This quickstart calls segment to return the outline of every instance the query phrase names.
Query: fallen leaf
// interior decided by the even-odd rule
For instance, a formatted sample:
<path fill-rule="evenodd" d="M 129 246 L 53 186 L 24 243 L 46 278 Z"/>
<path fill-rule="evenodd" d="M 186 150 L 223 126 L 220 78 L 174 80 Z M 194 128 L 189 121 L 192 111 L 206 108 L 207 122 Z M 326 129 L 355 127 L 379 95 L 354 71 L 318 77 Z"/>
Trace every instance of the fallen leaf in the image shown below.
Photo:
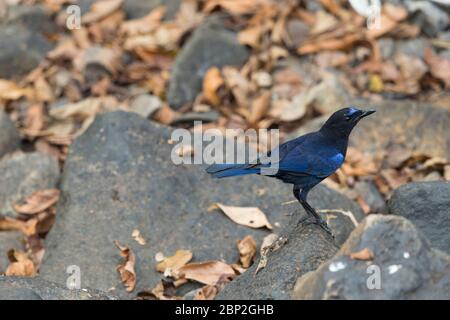
<path fill-rule="evenodd" d="M 365 261 L 372 260 L 374 256 L 373 257 L 373 253 L 370 249 L 366 248 L 365 248 L 360 251 L 356 252 L 350 254 L 350 258 L 356 260 L 361 260 Z"/>
<path fill-rule="evenodd" d="M 248 119 L 248 122 L 253 125 L 257 123 L 259 121 L 266 115 L 270 108 L 272 93 L 268 90 L 263 90 L 259 96 L 253 100 L 252 104 L 251 105 L 251 110 L 250 115 Z"/>
<path fill-rule="evenodd" d="M 223 211 L 229 218 L 235 222 L 235 223 L 253 228 L 257 228 L 266 227 L 271 230 L 272 228 L 271 224 L 270 224 L 265 215 L 259 208 L 255 207 L 246 207 L 226 206 L 220 203 L 216 203 L 217 207 Z"/>
<path fill-rule="evenodd" d="M 433 53 L 432 48 L 426 48 L 424 55 L 425 62 L 430 66 L 430 71 L 433 76 L 438 79 L 444 82 L 446 90 L 450 88 L 450 60 L 441 57 Z"/>
<path fill-rule="evenodd" d="M 121 7 L 123 0 L 101 0 L 103 1 L 98 1 L 93 4 L 88 12 L 84 14 L 81 18 L 82 24 L 86 24 L 98 21 L 108 16 Z"/>
<path fill-rule="evenodd" d="M 127 292 L 131 292 L 134 290 L 136 283 L 135 262 L 136 262 L 134 253 L 127 247 L 121 246 L 118 241 L 114 241 L 116 246 L 120 251 L 120 255 L 126 260 L 122 264 L 117 265 L 117 270 L 120 274 L 121 280 L 125 287 Z"/>
<path fill-rule="evenodd" d="M 254 259 L 256 254 L 256 243 L 254 239 L 249 235 L 240 240 L 237 241 L 237 246 L 239 251 L 240 257 L 240 261 L 243 267 L 245 268 L 249 268 L 253 262 Z"/>
<path fill-rule="evenodd" d="M 211 67 L 206 73 L 203 80 L 203 95 L 205 99 L 213 105 L 216 106 L 220 104 L 220 98 L 217 94 L 218 89 L 225 83 L 221 75 L 220 70 L 216 67 Z"/>
<path fill-rule="evenodd" d="M 218 292 L 218 290 L 215 286 L 209 285 L 207 285 L 203 287 L 199 289 L 198 289 L 193 299 L 194 300 L 214 300 L 214 299 Z"/>
<path fill-rule="evenodd" d="M 168 278 L 164 278 L 150 291 L 142 291 L 137 294 L 137 298 L 141 300 L 156 300 L 154 299 L 163 300 L 180 300 L 184 298 L 175 296 L 176 288 L 183 284 L 187 282 L 186 280 L 180 280 L 174 281 Z"/>
<path fill-rule="evenodd" d="M 156 270 L 159 272 L 165 273 L 167 269 L 171 269 L 174 272 L 178 271 L 178 270 L 189 262 L 192 258 L 192 252 L 188 250 L 177 250 L 175 254 L 176 255 L 174 255 L 170 257 L 166 257 L 156 265 Z"/>
<path fill-rule="evenodd" d="M 57 189 L 46 189 L 44 190 L 39 190 L 35 192 L 26 198 L 22 203 L 18 203 L 14 205 L 14 208 L 18 214 L 36 214 L 45 210 L 57 203 L 61 192 Z"/>
<path fill-rule="evenodd" d="M 253 26 L 243 30 L 238 33 L 238 42 L 244 45 L 247 45 L 253 48 L 258 48 L 260 45 L 260 39 L 263 31 L 261 27 L 262 26 Z"/>
<path fill-rule="evenodd" d="M 450 165 L 446 165 L 444 168 L 444 176 L 445 180 L 450 181 Z"/>
<path fill-rule="evenodd" d="M 26 221 L 19 220 L 6 217 L 7 218 L 0 219 L 0 231 L 5 231 L 14 230 L 19 231 L 28 236 L 32 236 L 32 235 L 36 234 L 37 230 L 36 227 L 37 229 L 38 220 L 34 218 Z"/>
<path fill-rule="evenodd" d="M 224 276 L 230 277 L 234 277 L 235 273 L 232 267 L 224 262 L 218 261 L 206 261 L 208 262 L 193 263 L 187 264 L 182 267 L 178 270 L 178 275 L 183 278 L 196 281 L 205 284 L 210 285 L 214 285 Z"/>
<path fill-rule="evenodd" d="M 132 236 L 137 243 L 141 245 L 145 245 L 146 244 L 146 240 L 143 237 L 138 229 L 134 229 L 132 232 Z"/>
<path fill-rule="evenodd" d="M 10 265 L 6 268 L 5 275 L 8 276 L 20 276 L 33 277 L 37 274 L 35 266 L 33 262 L 26 253 L 12 249 L 8 253 L 8 257 L 10 261 Z"/>
<path fill-rule="evenodd" d="M 0 100 L 17 100 L 24 96 L 31 96 L 33 92 L 31 89 L 27 88 L 22 88 L 20 87 L 13 81 L 2 79 L 0 79 Z"/>

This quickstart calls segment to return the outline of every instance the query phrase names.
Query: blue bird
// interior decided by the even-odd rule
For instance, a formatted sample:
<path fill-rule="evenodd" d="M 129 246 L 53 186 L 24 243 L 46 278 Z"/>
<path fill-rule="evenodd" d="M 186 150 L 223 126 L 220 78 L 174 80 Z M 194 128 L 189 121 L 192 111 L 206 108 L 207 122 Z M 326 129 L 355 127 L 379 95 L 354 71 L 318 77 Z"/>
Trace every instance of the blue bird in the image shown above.
<path fill-rule="evenodd" d="M 306 134 L 284 143 L 277 147 L 278 155 L 277 160 L 269 159 L 274 151 L 269 152 L 266 159 L 270 161 L 259 161 L 253 164 L 213 164 L 205 170 L 215 178 L 221 178 L 251 174 L 262 174 L 274 177 L 286 183 L 293 184 L 293 192 L 295 197 L 300 203 L 310 217 L 314 217 L 316 223 L 331 233 L 326 223 L 321 218 L 314 208 L 308 204 L 307 199 L 308 194 L 311 189 L 333 173 L 344 163 L 350 134 L 352 130 L 361 119 L 375 112 L 374 110 L 363 111 L 354 107 L 348 107 L 335 112 L 325 123 L 319 131 Z M 263 169 L 276 166 L 279 170 L 272 174 L 265 173 Z"/>

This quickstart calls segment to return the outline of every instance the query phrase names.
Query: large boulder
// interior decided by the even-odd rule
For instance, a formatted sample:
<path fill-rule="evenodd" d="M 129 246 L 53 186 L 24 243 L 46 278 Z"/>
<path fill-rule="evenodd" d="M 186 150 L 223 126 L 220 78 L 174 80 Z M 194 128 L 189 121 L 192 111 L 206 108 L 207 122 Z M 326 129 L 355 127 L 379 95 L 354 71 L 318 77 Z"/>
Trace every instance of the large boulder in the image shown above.
<path fill-rule="evenodd" d="M 55 158 L 39 152 L 29 153 L 24 153 L 19 151 L 1 159 L 0 164 L 0 175 L 2 182 L 0 185 L 0 217 L 8 216 L 9 217 L 16 217 L 17 215 L 13 207 L 18 202 L 36 191 L 43 189 L 56 188 L 59 178 L 59 167 L 58 162 Z"/>
<path fill-rule="evenodd" d="M 217 297 L 218 300 L 257 300 L 266 299 L 273 300 L 288 299 L 295 284 L 296 279 L 307 272 L 313 271 L 318 268 L 321 264 L 333 256 L 337 249 L 331 236 L 318 225 L 305 222 L 305 212 L 297 212 L 292 218 L 290 231 L 283 234 L 282 239 L 267 256 L 267 265 L 262 269 L 257 270 L 259 263 L 256 263 L 242 275 L 230 283 L 221 291 Z"/>
<path fill-rule="evenodd" d="M 223 260 L 229 263 L 238 262 L 239 256 L 235 241 L 251 234 L 259 243 L 269 232 L 263 229 L 253 229 L 236 224 L 216 210 L 209 213 L 209 209 L 216 201 L 226 205 L 259 207 L 265 213 L 277 232 L 289 222 L 288 214 L 300 206 L 295 203 L 283 205 L 286 201 L 293 200 L 291 187 L 268 177 L 248 176 L 237 179 L 215 180 L 208 176 L 201 165 L 175 165 L 172 161 L 171 129 L 148 121 L 134 113 L 113 112 L 98 116 L 92 126 L 72 145 L 66 162 L 61 185 L 62 196 L 57 208 L 56 223 L 46 239 L 46 253 L 40 272 L 44 278 L 61 283 L 66 281 L 66 269 L 70 264 L 79 266 L 82 273 L 81 285 L 105 291 L 113 287 L 115 294 L 132 299 L 140 289 L 154 287 L 162 277 L 155 269 L 155 254 L 162 251 L 167 257 L 180 249 L 192 250 L 194 261 Z M 116 267 L 123 260 L 114 244 L 117 239 L 121 245 L 127 245 L 136 255 L 137 286 L 134 294 L 127 294 L 121 284 Z M 340 208 L 357 211 L 356 204 L 322 186 L 312 193 L 313 203 L 327 209 Z M 147 245 L 139 245 L 130 235 L 137 228 L 147 241 Z"/>
<path fill-rule="evenodd" d="M 450 222 L 450 182 L 419 182 L 404 185 L 395 190 L 388 203 L 390 213 L 402 216 L 408 219 L 423 232 L 433 247 L 446 252 L 450 255 L 450 236 L 449 232 Z"/>
<path fill-rule="evenodd" d="M 4 112 L 0 110 L 0 158 L 9 152 L 13 151 L 20 146 L 20 136 L 18 131 L 14 123 L 10 119 L 8 115 Z"/>
<path fill-rule="evenodd" d="M 96 290 L 86 289 L 68 289 L 65 286 L 46 281 L 40 278 L 18 277 L 14 277 L 0 276 L 0 300 L 112 300 L 117 299 L 113 296 Z"/>
<path fill-rule="evenodd" d="M 350 145 L 362 151 L 372 154 L 385 150 L 392 145 L 402 145 L 406 149 L 411 150 L 413 154 L 450 159 L 450 134 L 448 129 L 450 126 L 450 111 L 427 104 L 411 101 L 384 101 L 377 103 L 361 100 L 351 102 L 351 105 L 364 109 L 374 108 L 377 112 L 369 117 L 361 121 L 356 127 L 350 138 Z M 296 132 L 289 136 L 292 137 L 319 129 L 328 117 L 328 116 L 318 118 L 303 126 Z"/>
<path fill-rule="evenodd" d="M 170 80 L 168 94 L 168 101 L 171 107 L 177 109 L 187 103 L 192 102 L 197 95 L 202 89 L 202 81 L 207 70 L 213 66 L 220 68 L 227 65 L 234 66 L 241 66 L 247 59 L 249 55 L 249 50 L 238 42 L 236 35 L 232 32 L 224 29 L 220 21 L 214 17 L 197 29 L 185 44 L 175 60 Z"/>
<path fill-rule="evenodd" d="M 353 232 L 344 245 L 333 258 L 322 265 L 314 272 L 308 273 L 299 278 L 293 292 L 293 299 L 450 299 L 450 257 L 441 251 L 432 249 L 424 236 L 411 222 L 402 217 L 397 216 L 369 215 Z M 353 253 L 353 259 L 349 256 Z"/>

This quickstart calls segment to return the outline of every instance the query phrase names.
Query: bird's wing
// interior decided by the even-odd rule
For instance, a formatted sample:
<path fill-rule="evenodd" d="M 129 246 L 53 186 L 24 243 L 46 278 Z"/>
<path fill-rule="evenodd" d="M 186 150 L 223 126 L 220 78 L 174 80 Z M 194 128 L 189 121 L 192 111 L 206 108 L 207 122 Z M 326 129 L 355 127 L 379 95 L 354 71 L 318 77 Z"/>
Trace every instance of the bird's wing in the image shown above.
<path fill-rule="evenodd" d="M 341 153 L 334 149 L 323 150 L 303 148 L 300 146 L 291 150 L 278 164 L 279 170 L 297 175 L 310 175 L 323 178 L 328 176 L 335 172 L 343 163 L 345 156 Z"/>

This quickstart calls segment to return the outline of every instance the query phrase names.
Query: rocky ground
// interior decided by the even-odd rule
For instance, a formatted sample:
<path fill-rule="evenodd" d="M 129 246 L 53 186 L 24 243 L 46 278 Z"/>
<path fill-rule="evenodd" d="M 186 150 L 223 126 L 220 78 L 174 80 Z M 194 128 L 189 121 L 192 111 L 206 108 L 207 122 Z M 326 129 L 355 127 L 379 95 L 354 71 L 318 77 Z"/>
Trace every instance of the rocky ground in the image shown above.
<path fill-rule="evenodd" d="M 82 16 L 81 29 L 68 30 L 66 1 L 7 1 L 0 4 L 0 272 L 0 299 L 450 299 L 450 130 L 450 79 L 446 71 L 450 65 L 449 4 L 432 1 L 395 0 L 383 6 L 381 30 L 365 31 L 365 19 L 345 1 L 267 1 L 263 0 L 153 1 L 88 0 L 78 1 Z M 205 165 L 176 165 L 170 160 L 174 149 L 172 134 L 177 127 L 192 130 L 194 121 L 203 121 L 204 129 L 217 128 L 225 135 L 225 128 L 280 129 L 283 140 L 317 129 L 331 113 L 348 104 L 377 110 L 376 114 L 359 125 L 352 134 L 346 162 L 339 171 L 311 192 L 310 201 L 332 228 L 334 237 L 305 220 L 305 212 L 293 199 L 291 187 L 263 176 L 247 176 L 240 179 L 213 180 L 205 173 Z"/>

